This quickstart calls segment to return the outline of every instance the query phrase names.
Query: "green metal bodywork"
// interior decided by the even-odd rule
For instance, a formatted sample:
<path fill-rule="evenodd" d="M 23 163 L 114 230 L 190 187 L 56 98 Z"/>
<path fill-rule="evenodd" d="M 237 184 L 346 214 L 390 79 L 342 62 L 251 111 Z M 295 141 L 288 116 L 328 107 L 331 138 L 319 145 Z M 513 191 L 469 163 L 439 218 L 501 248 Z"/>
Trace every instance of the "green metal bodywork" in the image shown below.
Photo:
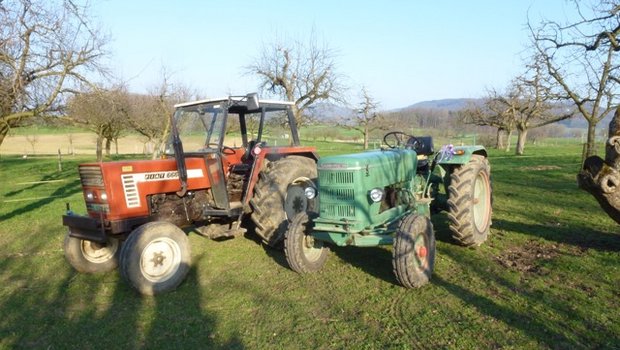
<path fill-rule="evenodd" d="M 438 155 L 436 159 L 441 168 L 437 167 L 439 174 L 430 174 L 428 166 L 418 166 L 420 161 L 418 155 L 413 149 L 403 148 L 384 149 L 352 154 L 324 157 L 318 161 L 319 188 L 318 192 L 319 206 L 319 217 L 313 220 L 314 228 L 311 234 L 314 238 L 340 246 L 352 245 L 359 246 L 371 246 L 392 244 L 395 230 L 400 218 L 412 212 L 427 216 L 431 214 L 431 202 L 436 199 L 431 193 L 444 181 L 449 166 L 468 163 L 474 153 L 487 154 L 482 146 L 453 147 L 453 152 Z M 385 193 L 383 201 L 373 202 L 370 198 L 370 191 L 376 188 L 382 189 Z M 433 160 L 421 156 L 423 162 Z"/>
<path fill-rule="evenodd" d="M 446 164 L 458 165 L 465 164 L 469 162 L 473 154 L 477 154 L 484 155 L 486 158 L 487 154 L 486 150 L 483 146 L 477 145 L 473 146 L 458 146 L 454 147 L 454 151 L 458 153 L 454 154 L 450 157 L 449 156 L 441 157 L 437 160 L 439 165 L 448 165 Z M 464 152 L 461 154 L 457 154 L 461 152 L 459 152 L 460 151 Z"/>

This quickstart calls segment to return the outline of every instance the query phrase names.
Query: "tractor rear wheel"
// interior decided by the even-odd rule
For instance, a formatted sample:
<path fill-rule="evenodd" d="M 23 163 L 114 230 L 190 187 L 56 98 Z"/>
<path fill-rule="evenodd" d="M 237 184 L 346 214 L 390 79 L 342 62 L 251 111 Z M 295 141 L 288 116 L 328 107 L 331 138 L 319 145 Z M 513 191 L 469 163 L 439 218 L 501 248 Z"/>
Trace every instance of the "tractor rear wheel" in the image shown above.
<path fill-rule="evenodd" d="M 407 288 L 416 288 L 420 287 L 428 282 L 432 274 L 434 268 L 435 246 L 435 240 L 432 223 L 429 218 L 415 214 L 409 214 L 400 221 L 399 226 L 395 235 L 392 260 L 394 273 L 399 283 Z"/>
<path fill-rule="evenodd" d="M 154 295 L 174 290 L 184 279 L 190 269 L 191 255 L 188 237 L 179 227 L 167 222 L 150 222 L 139 227 L 132 232 L 122 247 L 120 259 L 120 269 L 122 277 L 143 295 Z"/>
<path fill-rule="evenodd" d="M 297 213 L 314 211 L 316 199 L 308 199 L 304 194 L 304 189 L 309 186 L 316 187 L 315 183 L 317 175 L 316 162 L 312 159 L 300 156 L 289 156 L 270 163 L 260 172 L 258 182 L 254 189 L 254 196 L 250 201 L 253 211 L 250 219 L 255 223 L 256 232 L 267 245 L 277 248 L 281 243 L 290 222 Z"/>
<path fill-rule="evenodd" d="M 107 244 L 103 244 L 73 237 L 68 234 L 65 237 L 63 246 L 66 259 L 78 272 L 87 273 L 100 273 L 112 271 L 118 266 L 118 259 L 121 245 L 119 240 L 110 237 Z"/>
<path fill-rule="evenodd" d="M 299 273 L 306 273 L 315 272 L 321 269 L 327 260 L 329 251 L 322 241 L 314 239 L 310 233 L 313 227 L 312 221 L 309 218 L 307 213 L 303 212 L 297 214 L 291 222 L 285 235 L 284 246 L 284 250 L 287 261 L 291 269 Z"/>
<path fill-rule="evenodd" d="M 451 174 L 450 178 L 448 206 L 448 217 L 450 221 L 450 226 L 454 239 L 464 246 L 478 246 L 487 240 L 490 229 L 492 209 L 491 202 L 492 191 L 490 177 L 490 166 L 486 157 L 474 154 L 468 163 L 455 168 Z"/>

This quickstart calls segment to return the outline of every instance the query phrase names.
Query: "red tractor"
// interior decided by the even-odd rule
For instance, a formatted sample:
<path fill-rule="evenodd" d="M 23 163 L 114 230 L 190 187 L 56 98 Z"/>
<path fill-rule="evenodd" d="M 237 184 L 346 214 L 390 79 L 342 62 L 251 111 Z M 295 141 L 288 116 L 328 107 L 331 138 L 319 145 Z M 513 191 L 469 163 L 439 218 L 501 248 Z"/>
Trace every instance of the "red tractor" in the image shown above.
<path fill-rule="evenodd" d="M 181 228 L 193 227 L 201 234 L 213 239 L 238 236 L 247 230 L 241 223 L 253 222 L 255 232 L 267 245 L 280 245 L 290 221 L 297 213 L 314 209 L 315 201 L 304 194 L 304 190 L 315 185 L 317 175 L 316 162 L 318 158 L 314 148 L 301 146 L 290 102 L 259 100 L 255 93 L 245 96 L 197 101 L 176 105 L 172 121 L 172 136 L 162 159 L 80 164 L 79 171 L 88 216 L 73 215 L 69 209 L 62 222 L 69 228 L 64 244 L 65 255 L 70 264 L 80 272 L 93 273 L 110 271 L 118 266 L 123 277 L 142 294 L 152 295 L 174 289 L 183 281 L 190 267 L 191 256 L 187 235 Z M 287 139 L 284 146 L 274 147 L 266 141 L 275 129 L 274 125 L 289 125 L 290 129 L 279 133 Z"/>

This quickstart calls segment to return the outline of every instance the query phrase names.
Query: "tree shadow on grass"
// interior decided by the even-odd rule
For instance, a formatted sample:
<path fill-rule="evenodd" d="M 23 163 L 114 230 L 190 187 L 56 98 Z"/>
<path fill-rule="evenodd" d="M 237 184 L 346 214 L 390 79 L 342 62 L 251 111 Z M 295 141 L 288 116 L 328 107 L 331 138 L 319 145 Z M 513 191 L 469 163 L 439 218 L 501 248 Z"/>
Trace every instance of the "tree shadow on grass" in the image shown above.
<path fill-rule="evenodd" d="M 40 180 L 35 183 L 30 184 L 29 186 L 25 186 L 19 189 L 14 190 L 6 193 L 4 197 L 12 197 L 17 195 L 23 192 L 29 191 L 48 184 L 48 182 L 53 181 L 70 181 L 66 179 L 67 174 L 61 173 L 56 173 L 52 174 L 43 176 Z"/>
<path fill-rule="evenodd" d="M 37 270 L 32 268 L 33 261 L 25 257 L 17 259 L 4 260 L 0 264 L 2 271 L 12 271 L 8 280 L 20 285 L 10 291 L 2 289 L 0 308 L 0 348 L 71 348 L 82 349 L 127 348 L 131 349 L 148 348 L 185 348 L 240 349 L 244 347 L 240 339 L 235 335 L 224 341 L 219 341 L 210 336 L 218 321 L 214 316 L 206 314 L 201 307 L 201 291 L 196 275 L 196 268 L 192 268 L 186 281 L 175 291 L 153 297 L 142 297 L 124 282 L 116 271 L 98 275 L 87 275 L 78 273 L 57 258 L 53 264 L 59 264 L 59 273 L 43 277 Z M 7 281 L 6 274 L 2 279 Z"/>
<path fill-rule="evenodd" d="M 202 298 L 202 293 L 196 268 L 205 255 L 202 255 L 194 261 L 189 273 L 185 280 L 178 289 L 172 292 L 152 297 L 144 297 L 144 300 L 148 301 L 147 305 L 152 305 L 153 311 L 153 320 L 150 324 L 150 329 L 143 344 L 145 348 L 167 348 L 196 349 L 200 348 L 209 349 L 243 349 L 244 345 L 236 332 L 226 341 L 220 341 L 215 332 L 217 320 L 213 315 L 206 314 L 201 304 Z"/>
<path fill-rule="evenodd" d="M 58 188 L 51 194 L 46 198 L 40 199 L 32 202 L 21 207 L 17 208 L 12 211 L 0 216 L 0 221 L 8 220 L 14 217 L 40 208 L 51 203 L 56 200 L 69 197 L 73 195 L 82 191 L 79 180 L 74 180 Z"/>
<path fill-rule="evenodd" d="M 597 231 L 587 226 L 573 226 L 568 229 L 559 223 L 555 223 L 551 220 L 546 224 L 528 224 L 505 220 L 494 220 L 493 227 L 496 230 L 503 230 L 521 233 L 525 235 L 538 237 L 553 242 L 570 245 L 583 249 L 592 249 L 600 251 L 620 252 L 620 235 Z"/>
<path fill-rule="evenodd" d="M 503 277 L 495 270 L 499 267 L 480 265 L 480 259 L 474 254 L 457 254 L 449 249 L 443 252 L 470 273 L 474 274 L 488 284 L 500 287 L 488 292 L 493 298 L 482 295 L 462 286 L 468 282 L 453 283 L 439 276 L 433 276 L 432 283 L 437 286 L 443 288 L 467 304 L 473 306 L 480 312 L 519 330 L 540 344 L 544 344 L 550 348 L 600 348 L 614 344 L 620 344 L 620 337 L 614 333 L 613 329 L 598 318 L 585 318 L 573 306 L 571 301 L 563 297 L 563 288 L 550 289 L 546 287 L 532 287 L 526 284 L 516 283 Z M 583 325 L 583 329 L 574 329 L 570 323 Z M 522 302 L 513 301 L 518 297 Z M 465 279 L 467 275 L 459 275 Z M 527 304 L 527 308 L 523 308 L 523 304 Z M 502 297 L 503 292 L 508 294 Z"/>

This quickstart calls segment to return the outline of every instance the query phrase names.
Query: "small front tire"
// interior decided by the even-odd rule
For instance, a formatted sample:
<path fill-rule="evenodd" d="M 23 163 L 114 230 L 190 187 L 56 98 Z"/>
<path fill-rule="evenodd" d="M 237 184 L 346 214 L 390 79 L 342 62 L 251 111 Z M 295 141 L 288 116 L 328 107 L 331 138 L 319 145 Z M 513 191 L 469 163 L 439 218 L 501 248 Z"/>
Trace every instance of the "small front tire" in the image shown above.
<path fill-rule="evenodd" d="M 108 238 L 108 243 L 104 244 L 72 237 L 67 232 L 63 246 L 65 257 L 72 267 L 79 272 L 84 273 L 102 273 L 114 270 L 118 265 L 118 259 L 121 245 L 119 240 L 112 238 Z"/>
<path fill-rule="evenodd" d="M 327 260 L 329 251 L 322 241 L 316 239 L 310 234 L 312 230 L 313 225 L 307 213 L 303 212 L 295 215 L 285 234 L 284 246 L 284 250 L 287 261 L 291 269 L 299 273 L 309 273 L 318 271 L 323 267 Z"/>
<path fill-rule="evenodd" d="M 435 248 L 435 240 L 432 223 L 429 218 L 415 214 L 409 214 L 400 221 L 399 226 L 395 235 L 393 251 L 393 265 L 394 273 L 399 283 L 407 288 L 418 288 L 429 282 L 434 268 Z"/>
<path fill-rule="evenodd" d="M 130 234 L 121 251 L 120 262 L 121 276 L 143 295 L 152 295 L 164 293 L 175 289 L 182 283 L 190 269 L 191 261 L 191 254 L 188 237 L 179 227 L 167 222 L 150 222 L 139 227 Z"/>

